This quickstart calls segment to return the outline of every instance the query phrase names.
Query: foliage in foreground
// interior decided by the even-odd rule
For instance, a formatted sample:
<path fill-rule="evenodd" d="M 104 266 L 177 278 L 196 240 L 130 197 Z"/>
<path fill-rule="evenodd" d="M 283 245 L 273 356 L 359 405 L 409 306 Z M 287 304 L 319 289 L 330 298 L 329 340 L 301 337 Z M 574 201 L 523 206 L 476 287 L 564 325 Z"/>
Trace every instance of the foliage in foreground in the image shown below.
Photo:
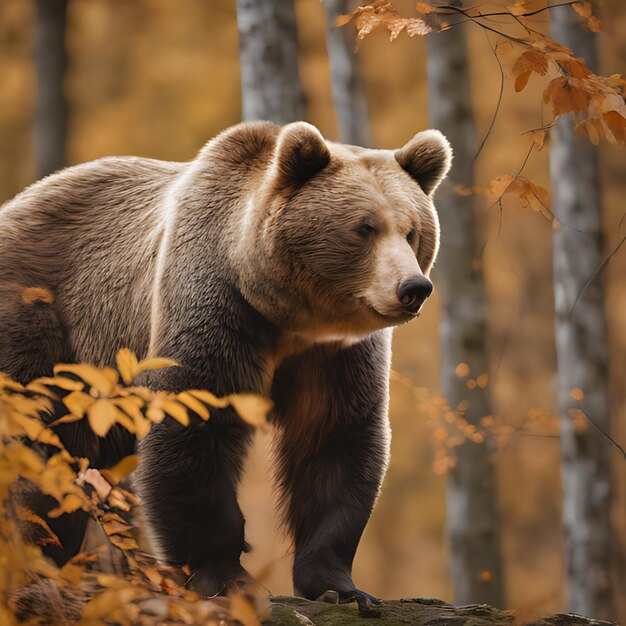
<path fill-rule="evenodd" d="M 24 613 L 34 619 L 35 623 L 77 623 L 94 625 L 114 622 L 121 624 L 214 624 L 238 621 L 246 626 L 256 625 L 265 610 L 259 597 L 251 599 L 234 589 L 227 598 L 203 599 L 185 586 L 189 578 L 189 570 L 162 565 L 139 547 L 129 513 L 139 499 L 119 484 L 137 465 L 137 455 L 128 456 L 109 471 L 89 469 L 87 459 L 72 456 L 49 426 L 85 420 L 97 435 L 104 437 L 116 423 L 142 439 L 154 424 L 168 416 L 187 426 L 192 415 L 202 420 L 210 420 L 212 410 L 232 406 L 244 421 L 255 426 L 262 425 L 271 406 L 268 400 L 254 395 L 240 394 L 220 398 L 205 390 L 191 390 L 176 394 L 152 391 L 132 385 L 134 378 L 143 371 L 177 365 L 168 359 L 155 359 L 139 362 L 129 350 L 118 353 L 117 368 L 98 368 L 86 364 L 57 365 L 53 377 L 39 378 L 23 387 L 0 372 L 0 497 L 3 513 L 0 523 L 0 623 L 8 626 L 17 623 L 16 614 Z M 99 525 L 109 544 L 79 554 L 62 568 L 57 567 L 43 555 L 40 546 L 25 543 L 19 534 L 25 523 L 37 526 L 40 545 L 60 543 L 45 520 L 24 507 L 16 506 L 8 497 L 18 476 L 31 481 L 59 503 L 51 513 L 51 518 L 82 509 Z M 56 420 L 46 427 L 40 416 L 52 415 L 54 406 Z M 52 453 L 42 456 L 35 450 L 44 445 Z"/>

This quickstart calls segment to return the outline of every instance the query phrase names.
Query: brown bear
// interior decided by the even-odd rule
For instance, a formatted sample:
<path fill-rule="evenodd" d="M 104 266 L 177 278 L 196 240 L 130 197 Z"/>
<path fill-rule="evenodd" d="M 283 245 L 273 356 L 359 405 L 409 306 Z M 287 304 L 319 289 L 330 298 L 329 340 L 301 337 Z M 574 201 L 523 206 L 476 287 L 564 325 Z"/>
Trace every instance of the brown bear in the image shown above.
<path fill-rule="evenodd" d="M 421 131 L 399 151 L 371 150 L 326 141 L 315 127 L 301 121 L 282 127 L 262 122 L 238 124 L 209 141 L 191 163 L 173 163 L 140 158 L 108 158 L 72 167 L 41 180 L 0 208 L 0 369 L 22 382 L 49 373 L 54 362 L 114 363 L 117 350 L 127 346 L 141 357 L 155 355 L 173 358 L 182 365 L 154 372 L 144 381 L 153 389 L 207 388 L 215 393 L 254 392 L 272 397 L 277 437 L 277 472 L 286 517 L 295 545 L 294 593 L 313 599 L 332 589 L 343 602 L 356 599 L 363 610 L 379 601 L 354 587 L 351 573 L 353 558 L 387 468 L 390 433 L 387 415 L 391 328 L 414 318 L 433 289 L 428 277 L 438 248 L 438 222 L 431 196 L 451 165 L 450 145 L 437 130 Z M 187 428 L 166 420 L 139 443 L 141 461 L 136 480 L 155 550 L 164 561 L 190 565 L 197 590 L 210 596 L 241 575 L 240 555 L 246 548 L 243 519 L 236 492 L 251 431 L 229 408 Z M 110 465 L 132 449 L 133 442 L 118 431 L 101 440 L 84 426 L 65 425 L 59 434 L 72 452 L 88 457 L 95 468 Z M 78 549 L 85 519 L 50 520 L 65 546 L 53 556 L 61 563 Z"/>

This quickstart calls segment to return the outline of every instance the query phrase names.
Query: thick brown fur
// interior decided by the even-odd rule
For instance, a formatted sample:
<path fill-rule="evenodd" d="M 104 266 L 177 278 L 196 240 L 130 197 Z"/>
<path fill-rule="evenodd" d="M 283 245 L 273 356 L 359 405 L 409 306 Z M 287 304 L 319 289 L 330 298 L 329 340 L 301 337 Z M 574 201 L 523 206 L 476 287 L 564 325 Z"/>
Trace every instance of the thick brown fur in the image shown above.
<path fill-rule="evenodd" d="M 117 350 L 126 346 L 142 357 L 157 355 L 176 359 L 182 366 L 154 372 L 143 381 L 155 389 L 207 388 L 216 393 L 257 392 L 275 399 L 278 481 L 295 547 L 294 582 L 296 592 L 313 599 L 332 589 L 344 600 L 356 598 L 363 609 L 376 600 L 355 588 L 351 577 L 352 559 L 380 487 L 388 460 L 387 382 L 390 358 L 391 327 L 412 319 L 432 288 L 427 278 L 438 248 L 438 223 L 431 196 L 450 165 L 450 148 L 437 131 L 421 132 L 396 153 L 338 145 L 324 140 L 316 128 L 301 122 L 281 128 L 264 122 L 234 126 L 209 142 L 192 162 L 181 164 L 134 158 L 110 158 L 70 168 L 42 180 L 0 208 L 0 369 L 22 381 L 49 373 L 55 361 L 113 364 Z M 237 503 L 236 491 L 251 431 L 229 409 L 185 429 L 169 420 L 155 428 L 140 445 L 141 462 L 136 479 L 155 548 L 164 560 L 191 565 L 198 590 L 211 595 L 242 574 L 239 558 L 245 547 L 243 517 Z M 90 461 L 104 467 L 128 450 L 128 441 L 118 434 L 105 441 L 87 433 L 63 432 L 64 442 L 91 448 Z M 77 537 L 63 539 L 75 546 Z"/>

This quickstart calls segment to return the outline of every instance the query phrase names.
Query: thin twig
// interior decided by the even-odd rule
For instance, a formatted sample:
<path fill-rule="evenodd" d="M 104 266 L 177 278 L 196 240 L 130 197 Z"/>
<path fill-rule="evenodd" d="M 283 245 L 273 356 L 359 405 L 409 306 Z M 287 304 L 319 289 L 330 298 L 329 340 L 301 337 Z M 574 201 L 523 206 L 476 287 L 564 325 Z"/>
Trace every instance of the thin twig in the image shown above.
<path fill-rule="evenodd" d="M 512 179 L 497 199 L 488 207 L 487 212 L 489 212 L 496 204 L 500 203 L 504 195 L 515 181 L 520 177 L 527 163 L 534 146 L 534 141 L 530 144 L 530 148 L 527 153 L 519 170 Z"/>
<path fill-rule="evenodd" d="M 476 160 L 481 152 L 495 125 L 495 123 L 501 104 L 503 95 L 505 80 L 505 76 L 503 68 L 497 53 L 497 47 L 501 44 L 496 44 L 496 47 L 492 46 L 488 33 L 485 34 L 489 45 L 495 57 L 499 67 L 501 77 L 500 84 L 500 88 L 497 102 L 491 122 L 486 134 L 483 139 L 478 150 L 474 156 L 473 160 Z"/>
<path fill-rule="evenodd" d="M 626 240 L 626 235 L 624 235 L 619 243 L 614 250 L 610 252 L 604 260 L 588 279 L 580 291 L 577 295 L 568 314 L 568 319 L 571 319 L 572 314 L 575 307 L 578 302 L 585 291 L 591 283 L 596 277 L 604 268 L 608 263 L 613 256 L 617 253 Z"/>
<path fill-rule="evenodd" d="M 626 450 L 618 443 L 597 423 L 580 407 L 579 408 L 580 411 L 589 422 L 610 442 L 621 452 L 625 460 L 626 458 Z"/>

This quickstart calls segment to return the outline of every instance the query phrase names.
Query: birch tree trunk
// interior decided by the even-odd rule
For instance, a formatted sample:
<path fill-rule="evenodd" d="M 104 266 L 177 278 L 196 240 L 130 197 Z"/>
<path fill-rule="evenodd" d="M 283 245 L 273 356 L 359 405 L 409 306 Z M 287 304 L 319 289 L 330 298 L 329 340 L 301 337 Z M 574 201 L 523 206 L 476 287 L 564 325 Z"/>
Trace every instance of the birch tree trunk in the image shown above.
<path fill-rule="evenodd" d="M 299 76 L 298 65 L 298 48 L 297 31 L 294 6 L 294 0 L 237 0 L 237 18 L 239 33 L 240 58 L 243 110 L 243 119 L 247 121 L 258 120 L 269 120 L 281 125 L 306 118 L 306 103 Z"/>
<path fill-rule="evenodd" d="M 371 146 L 371 137 L 367 103 L 364 93 L 362 75 L 354 49 L 356 45 L 355 29 L 351 27 L 336 28 L 336 20 L 338 16 L 348 14 L 357 6 L 353 0 L 325 0 L 328 32 L 327 37 L 327 44 L 331 73 L 332 94 L 340 132 L 340 142 L 367 147 Z"/>
<path fill-rule="evenodd" d="M 610 555 L 617 542 L 612 540 L 610 521 L 610 452 L 608 443 L 598 430 L 589 424 L 582 429 L 575 426 L 575 412 L 579 407 L 608 433 L 610 426 L 607 381 L 607 332 L 603 306 L 603 288 L 599 277 L 586 284 L 602 262 L 601 196 L 596 148 L 576 133 L 571 115 L 557 120 L 550 152 L 550 163 L 554 212 L 561 225 L 553 234 L 553 273 L 556 319 L 556 342 L 558 377 L 558 407 L 560 419 L 561 472 L 563 495 L 564 550 L 567 567 L 567 585 L 568 607 L 573 612 L 605 619 L 614 618 L 610 582 Z M 591 69 L 596 72 L 597 52 L 593 34 L 582 26 L 571 6 L 551 10 L 551 35 L 583 58 Z M 570 396 L 572 389 L 582 389 L 585 397 L 580 404 Z"/>
<path fill-rule="evenodd" d="M 66 152 L 67 120 L 67 106 L 63 86 L 67 60 L 65 45 L 65 29 L 68 0 L 35 0 L 36 13 L 35 36 L 35 48 L 34 52 L 37 78 L 37 97 L 34 130 L 36 168 L 38 177 L 43 177 L 67 165 Z"/>
<path fill-rule="evenodd" d="M 481 255 L 473 197 L 460 195 L 453 190 L 454 184 L 470 187 L 474 184 L 475 127 L 471 103 L 468 52 L 464 27 L 458 26 L 449 31 L 431 34 L 427 37 L 428 53 L 428 76 L 430 123 L 447 135 L 455 152 L 451 174 L 437 192 L 436 203 L 441 223 L 442 239 L 436 270 L 436 284 L 440 291 L 442 306 L 441 338 L 443 394 L 452 408 L 468 402 L 464 417 L 470 424 L 477 425 L 482 417 L 492 414 L 486 389 L 477 386 L 472 391 L 455 372 L 458 363 L 468 363 L 473 378 L 487 372 L 486 337 L 486 297 L 482 271 L 480 267 Z M 500 526 L 494 463 L 489 451 L 489 442 L 478 444 L 467 441 L 457 449 L 457 464 L 449 473 L 447 487 L 447 529 L 455 602 L 463 604 L 482 603 L 503 607 L 503 589 L 500 547 Z"/>

